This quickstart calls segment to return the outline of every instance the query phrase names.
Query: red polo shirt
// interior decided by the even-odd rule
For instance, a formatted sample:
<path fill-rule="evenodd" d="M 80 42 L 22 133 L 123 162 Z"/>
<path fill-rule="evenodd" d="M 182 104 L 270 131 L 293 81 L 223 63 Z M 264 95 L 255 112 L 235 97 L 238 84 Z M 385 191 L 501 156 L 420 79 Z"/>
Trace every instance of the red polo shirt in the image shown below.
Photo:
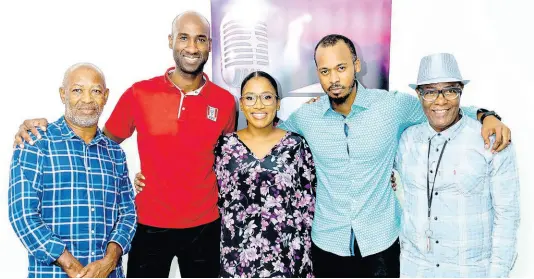
<path fill-rule="evenodd" d="M 183 228 L 194 227 L 214 221 L 219 217 L 217 208 L 218 190 L 216 179 L 213 169 L 214 157 L 213 150 L 218 138 L 222 134 L 234 131 L 235 125 L 236 103 L 232 94 L 213 83 L 204 75 L 206 81 L 201 90 L 185 93 L 178 89 L 170 80 L 168 74 L 175 68 L 170 68 L 164 75 L 135 83 L 123 93 L 105 126 L 110 133 L 121 138 L 128 138 L 137 129 L 137 140 L 142 172 L 146 177 L 144 190 L 136 196 L 136 202 L 139 223 L 151 226 L 165 228 Z"/>

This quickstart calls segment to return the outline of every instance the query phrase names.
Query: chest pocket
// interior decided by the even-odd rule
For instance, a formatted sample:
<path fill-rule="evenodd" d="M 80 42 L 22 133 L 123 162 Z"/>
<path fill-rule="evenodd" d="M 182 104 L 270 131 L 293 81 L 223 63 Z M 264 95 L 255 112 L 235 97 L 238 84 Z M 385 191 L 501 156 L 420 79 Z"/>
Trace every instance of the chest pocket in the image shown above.
<path fill-rule="evenodd" d="M 456 192 L 464 196 L 472 196 L 479 195 L 484 192 L 488 171 L 487 163 L 482 155 L 473 151 L 464 151 L 462 152 L 455 152 L 452 157 L 450 163 L 443 166 L 443 175 L 453 185 Z"/>

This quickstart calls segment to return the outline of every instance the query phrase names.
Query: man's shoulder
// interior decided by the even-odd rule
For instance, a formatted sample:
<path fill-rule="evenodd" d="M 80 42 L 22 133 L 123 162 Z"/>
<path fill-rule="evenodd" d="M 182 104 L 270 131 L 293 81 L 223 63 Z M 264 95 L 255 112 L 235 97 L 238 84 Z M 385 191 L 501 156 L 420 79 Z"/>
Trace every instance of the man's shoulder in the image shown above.
<path fill-rule="evenodd" d="M 421 140 L 419 139 L 421 139 L 423 135 L 425 130 L 428 129 L 428 122 L 424 122 L 419 124 L 413 125 L 405 129 L 401 136 L 401 141 Z"/>
<path fill-rule="evenodd" d="M 61 127 L 63 122 L 61 118 L 48 124 L 45 131 L 41 130 L 38 126 L 37 129 L 41 136 L 39 139 L 34 135 L 30 134 L 31 139 L 35 142 L 34 147 L 39 150 L 44 151 L 48 149 L 50 145 L 50 142 L 55 142 L 63 139 L 63 132 Z M 32 145 L 25 144 L 25 148 Z"/>
<path fill-rule="evenodd" d="M 137 92 L 141 91 L 142 92 L 151 92 L 156 90 L 156 91 L 160 90 L 163 85 L 165 85 L 165 79 L 163 75 L 159 75 L 161 76 L 157 76 L 147 79 L 138 81 L 132 84 L 133 85 L 129 88 Z"/>
<path fill-rule="evenodd" d="M 465 128 L 466 128 L 471 132 L 477 132 L 479 136 L 482 128 L 482 124 L 478 120 L 468 117 L 464 115 L 465 116 L 461 116 L 465 118 L 464 120 L 465 122 Z"/>
<path fill-rule="evenodd" d="M 30 137 L 34 144 L 30 144 L 27 142 L 24 143 L 24 148 L 20 148 L 20 146 L 17 146 L 14 151 L 14 159 L 18 158 L 21 162 L 22 161 L 28 162 L 37 160 L 37 156 L 46 155 L 50 153 L 51 146 L 58 141 L 62 140 L 62 132 L 59 124 L 59 120 L 48 124 L 45 131 L 40 128 L 41 127 L 36 127 L 40 134 L 40 138 L 37 138 L 34 134 L 30 133 Z"/>
<path fill-rule="evenodd" d="M 374 105 L 375 103 L 388 102 L 394 101 L 399 92 L 394 90 L 390 91 L 385 89 L 377 88 L 368 88 L 362 87 L 363 91 L 362 94 L 365 94 L 366 99 L 368 99 L 369 105 Z M 399 94 L 403 94 L 405 93 L 401 93 Z"/>
<path fill-rule="evenodd" d="M 463 142 L 467 145 L 467 141 L 475 145 L 473 146 L 483 147 L 484 143 L 481 133 L 482 128 L 482 124 L 478 120 L 468 117 L 464 115 L 462 120 L 465 122 L 464 127 L 460 133 L 460 137 L 463 138 Z M 489 137 L 492 144 L 495 140 L 495 135 Z"/>
<path fill-rule="evenodd" d="M 363 88 L 366 92 L 373 95 L 374 96 L 382 97 L 386 96 L 390 96 L 392 97 L 396 95 L 394 94 L 400 93 L 394 90 L 390 91 L 389 91 L 385 89 L 377 88 Z"/>
<path fill-rule="evenodd" d="M 295 116 L 307 118 L 310 117 L 313 117 L 309 119 L 319 119 L 318 115 L 319 116 L 323 115 L 326 111 L 326 107 L 330 106 L 330 102 L 328 97 L 325 93 L 325 95 L 321 96 L 319 100 L 310 104 L 306 103 L 304 103 L 294 112 Z"/>

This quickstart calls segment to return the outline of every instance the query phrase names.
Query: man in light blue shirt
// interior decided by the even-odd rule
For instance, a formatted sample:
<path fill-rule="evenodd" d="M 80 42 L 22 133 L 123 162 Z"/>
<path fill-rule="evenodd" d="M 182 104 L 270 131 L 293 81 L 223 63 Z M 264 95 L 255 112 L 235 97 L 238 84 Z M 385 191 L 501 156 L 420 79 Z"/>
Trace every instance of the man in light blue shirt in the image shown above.
<path fill-rule="evenodd" d="M 516 239 L 519 222 L 519 183 L 513 145 L 496 154 L 484 149 L 480 133 L 481 123 L 465 116 L 465 111 L 460 109 L 460 100 L 464 86 L 468 81 L 462 79 L 455 58 L 450 54 L 441 53 L 427 56 L 421 60 L 418 82 L 412 86 L 417 92 L 428 121 L 408 128 L 401 137 L 395 165 L 400 174 L 404 190 L 404 209 L 402 221 L 400 270 L 401 276 L 414 277 L 508 277 L 516 256 Z"/>
<path fill-rule="evenodd" d="M 416 97 L 408 94 L 365 88 L 354 77 L 360 70 L 360 63 L 353 43 L 346 37 L 339 35 L 327 35 L 316 45 L 315 58 L 320 82 L 328 97 L 311 104 L 302 106 L 278 127 L 302 134 L 309 143 L 315 160 L 318 180 L 315 217 L 312 229 L 314 272 L 317 277 L 399 277 L 399 247 L 398 243 L 401 215 L 401 209 L 390 184 L 390 176 L 400 137 L 404 130 L 410 126 L 424 122 L 426 118 Z M 492 146 L 499 151 L 507 147 L 511 131 L 494 116 L 488 116 L 484 123 L 483 133 L 491 134 L 497 132 L 497 138 L 504 143 Z M 465 115 L 476 120 L 478 114 L 475 108 L 466 108 Z"/>

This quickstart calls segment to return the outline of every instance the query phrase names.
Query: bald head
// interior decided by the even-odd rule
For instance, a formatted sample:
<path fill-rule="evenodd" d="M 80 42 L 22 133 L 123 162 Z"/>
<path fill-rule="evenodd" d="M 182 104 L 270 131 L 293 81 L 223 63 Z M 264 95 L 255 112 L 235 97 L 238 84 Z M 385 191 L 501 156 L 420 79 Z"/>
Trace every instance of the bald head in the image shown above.
<path fill-rule="evenodd" d="M 210 38 L 210 24 L 208 20 L 203 16 L 199 13 L 194 11 L 187 11 L 175 17 L 172 24 L 172 36 L 174 37 L 180 32 L 180 28 L 190 24 L 200 26 L 203 30 L 207 37 Z"/>
<path fill-rule="evenodd" d="M 106 88 L 105 77 L 102 71 L 95 65 L 91 63 L 87 63 L 86 62 L 82 63 L 78 63 L 71 66 L 65 71 L 63 81 L 61 86 L 65 88 L 69 85 L 69 81 L 74 72 L 80 72 L 77 70 L 88 70 L 96 74 L 102 82 L 103 88 L 104 90 Z"/>
<path fill-rule="evenodd" d="M 208 20 L 197 12 L 192 11 L 188 11 L 177 16 L 173 21 L 172 32 L 168 37 L 168 46 L 173 52 L 173 57 L 175 61 L 177 71 L 180 75 L 184 75 L 190 77 L 201 77 L 202 75 L 204 66 L 208 59 L 211 48 L 212 41 L 210 37 L 210 26 Z"/>

